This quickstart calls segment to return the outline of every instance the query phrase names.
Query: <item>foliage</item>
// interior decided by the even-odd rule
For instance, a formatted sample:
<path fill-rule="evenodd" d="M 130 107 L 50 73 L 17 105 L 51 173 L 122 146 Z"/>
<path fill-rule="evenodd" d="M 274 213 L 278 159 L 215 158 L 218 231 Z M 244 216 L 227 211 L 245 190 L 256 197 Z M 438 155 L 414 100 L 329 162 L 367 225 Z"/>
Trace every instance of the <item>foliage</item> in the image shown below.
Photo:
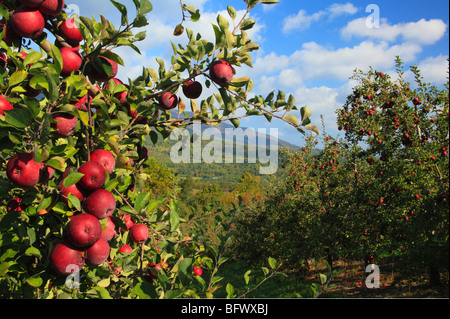
<path fill-rule="evenodd" d="M 234 250 L 241 253 L 237 257 L 249 260 L 263 260 L 269 256 L 286 262 L 286 267 L 307 268 L 309 259 L 325 259 L 332 265 L 333 260 L 339 257 L 365 260 L 366 264 L 375 263 L 384 257 L 398 254 L 408 256 L 413 264 L 430 267 L 431 273 L 448 268 L 448 147 L 449 142 L 448 111 L 448 83 L 441 89 L 423 82 L 417 67 L 411 68 L 415 78 L 415 90 L 403 80 L 402 62 L 398 57 L 398 80 L 392 80 L 388 75 L 372 70 L 367 72 L 355 71 L 355 78 L 358 83 L 342 108 L 337 110 L 339 127 L 345 131 L 345 138 L 337 139 L 328 136 L 324 129 L 321 137 L 310 137 L 303 149 L 296 152 L 284 150 L 287 158 L 283 164 L 283 177 L 271 181 L 263 196 L 240 214 Z M 324 148 L 318 153 L 311 152 L 320 139 Z"/>
<path fill-rule="evenodd" d="M 234 68 L 251 64 L 251 54 L 260 47 L 248 37 L 247 31 L 256 24 L 247 14 L 258 4 L 274 4 L 273 0 L 245 0 L 246 16 L 237 22 L 234 8 L 228 7 L 229 16 L 236 22 L 232 31 L 227 21 L 219 15 L 213 27 L 216 38 L 214 44 L 182 26 L 187 19 L 196 22 L 202 14 L 191 5 L 181 4 L 183 22 L 175 27 L 174 34 L 188 36 L 188 45 L 174 44 L 170 66 L 157 57 L 158 70 L 142 67 L 142 75 L 125 83 L 117 83 L 112 80 L 100 81 L 92 74 L 102 72 L 110 79 L 114 74 L 113 62 L 123 66 L 123 60 L 114 50 L 125 45 L 140 53 L 138 42 L 145 38 L 145 32 L 139 29 L 149 24 L 145 15 L 154 9 L 148 0 L 133 0 L 137 14 L 131 19 L 128 7 L 119 2 L 110 0 L 120 13 L 120 26 L 116 27 L 104 17 L 74 17 L 84 40 L 77 49 L 82 53 L 82 67 L 70 74 L 63 74 L 64 59 L 58 46 L 70 47 L 58 31 L 59 24 L 68 17 L 65 11 L 54 17 L 46 17 L 45 32 L 33 39 L 16 37 L 11 43 L 7 43 L 5 27 L 16 9 L 16 1 L 1 1 L 0 10 L 3 17 L 0 46 L 1 53 L 7 63 L 0 65 L 1 94 L 14 108 L 0 113 L 1 202 L 0 207 L 0 294 L 2 298 L 144 298 L 211 297 L 221 284 L 214 274 L 224 261 L 219 251 L 201 240 L 196 232 L 183 234 L 181 225 L 190 220 L 178 208 L 176 193 L 169 191 L 171 173 L 151 160 L 146 160 L 143 147 L 148 135 L 154 144 L 160 136 L 167 138 L 174 129 L 187 126 L 198 120 L 205 124 L 214 125 L 227 120 L 237 127 L 241 117 L 263 115 L 269 120 L 277 118 L 290 124 L 302 131 L 309 123 L 306 117 L 302 122 L 279 117 L 276 112 L 298 110 L 293 97 L 286 98 L 283 92 L 249 97 L 254 82 L 248 77 L 234 78 L 230 84 L 222 86 L 211 81 L 208 67 L 217 59 L 227 60 Z M 74 215 L 86 212 L 83 202 L 70 194 L 66 202 L 61 194 L 60 184 L 66 172 L 63 186 L 75 185 L 83 175 L 75 170 L 88 160 L 93 149 L 105 149 L 115 155 L 116 169 L 109 174 L 103 187 L 115 196 L 117 208 L 113 213 L 117 234 L 110 242 L 109 259 L 98 267 L 85 265 L 80 271 L 66 278 L 55 273 L 50 266 L 50 254 L 54 245 L 65 238 L 66 226 Z M 201 76 L 206 77 L 206 86 L 216 88 L 216 93 L 198 103 L 190 100 L 191 114 L 184 114 L 186 103 L 178 96 L 178 118 L 174 118 L 158 101 L 164 92 L 178 93 L 185 82 Z M 34 161 L 41 163 L 42 171 L 53 172 L 32 187 L 19 187 L 8 180 L 4 173 L 8 162 L 15 154 L 32 153 Z M 74 134 L 64 137 L 55 135 L 55 122 L 52 117 L 57 111 L 76 117 L 77 125 Z M 149 230 L 149 239 L 140 245 L 131 241 L 124 219 L 128 215 L 135 224 L 145 224 Z M 195 265 L 211 272 L 209 283 L 192 271 Z M 133 247 L 132 253 L 117 253 L 124 243 Z M 19 207 L 8 206 L 12 198 L 21 198 Z M 74 104 L 87 97 L 83 108 Z M 126 93 L 126 102 L 121 102 L 118 96 Z M 244 115 L 236 116 L 238 108 L 246 111 Z M 223 236 L 219 245 L 223 246 L 229 238 Z M 56 37 L 55 45 L 48 41 Z"/>

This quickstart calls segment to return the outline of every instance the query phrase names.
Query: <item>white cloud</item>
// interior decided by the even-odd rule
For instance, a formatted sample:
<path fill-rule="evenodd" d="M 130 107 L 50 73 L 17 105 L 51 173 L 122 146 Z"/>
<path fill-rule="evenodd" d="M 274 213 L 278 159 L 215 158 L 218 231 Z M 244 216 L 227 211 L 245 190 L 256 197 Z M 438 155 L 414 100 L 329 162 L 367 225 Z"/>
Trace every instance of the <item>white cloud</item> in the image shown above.
<path fill-rule="evenodd" d="M 315 13 L 309 16 L 305 10 L 301 10 L 295 15 L 291 15 L 287 17 L 284 21 L 283 32 L 288 33 L 294 30 L 305 30 L 309 28 L 313 22 L 317 22 L 325 13 L 324 11 L 320 11 Z"/>
<path fill-rule="evenodd" d="M 332 18 L 342 15 L 353 15 L 357 13 L 358 9 L 351 3 L 340 4 L 334 3 L 336 4 L 332 4 L 328 9 L 328 11 L 331 19 Z"/>
<path fill-rule="evenodd" d="M 358 10 L 353 4 L 349 3 L 342 4 L 336 3 L 331 5 L 324 10 L 319 11 L 310 15 L 304 10 L 301 10 L 296 14 L 291 15 L 286 18 L 283 23 L 283 33 L 289 33 L 295 30 L 305 30 L 309 28 L 314 23 L 325 17 L 327 17 L 331 20 L 339 16 L 344 15 L 351 15 L 355 14 Z"/>
<path fill-rule="evenodd" d="M 422 19 L 416 22 L 402 23 L 390 25 L 386 19 L 381 20 L 380 28 L 368 28 L 366 25 L 366 18 L 360 18 L 351 21 L 341 30 L 341 34 L 344 39 L 350 39 L 353 37 L 359 37 L 375 39 L 383 41 L 395 42 L 396 41 L 412 42 L 425 45 L 430 45 L 435 43 L 445 35 L 448 26 L 441 20 L 437 19 L 426 20 Z"/>

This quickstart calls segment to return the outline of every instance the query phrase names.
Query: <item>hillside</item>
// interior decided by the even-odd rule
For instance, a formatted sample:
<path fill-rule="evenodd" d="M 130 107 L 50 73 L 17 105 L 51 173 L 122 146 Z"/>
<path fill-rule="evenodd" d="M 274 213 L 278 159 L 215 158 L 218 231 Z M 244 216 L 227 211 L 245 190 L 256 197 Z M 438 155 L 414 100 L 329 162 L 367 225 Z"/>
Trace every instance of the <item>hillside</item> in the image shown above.
<path fill-rule="evenodd" d="M 200 143 L 199 136 L 194 133 L 192 126 L 187 129 L 191 137 L 190 154 L 189 162 L 175 163 L 172 160 L 170 155 L 173 147 L 180 143 L 179 141 L 171 141 L 168 137 L 165 141 L 160 135 L 155 146 L 149 138 L 147 139 L 145 145 L 149 151 L 149 156 L 154 158 L 158 161 L 172 168 L 182 177 L 190 176 L 203 182 L 208 182 L 212 181 L 233 183 L 238 182 L 241 176 L 246 172 L 255 175 L 260 175 L 260 165 L 266 166 L 269 164 L 261 164 L 255 145 L 256 138 L 244 136 L 244 143 L 237 143 L 235 138 L 231 144 L 230 136 L 225 135 L 226 129 L 234 129 L 233 126 L 227 123 L 222 123 L 216 127 L 222 136 L 222 160 L 217 163 L 206 163 L 204 160 L 199 163 L 195 163 L 193 159 L 193 145 L 200 146 L 203 151 L 213 140 L 206 140 L 203 136 Z M 287 148 L 296 150 L 300 147 L 278 138 L 278 149 Z M 233 158 L 232 163 L 225 163 L 225 152 L 233 151 Z M 257 158 L 249 163 L 248 158 L 248 153 L 254 150 Z M 266 140 L 262 143 L 270 147 L 270 142 L 274 143 L 270 136 L 264 136 Z M 202 132 L 211 126 L 201 125 Z M 238 151 L 243 151 L 243 157 L 239 156 Z M 242 131 L 246 132 L 247 128 L 242 127 Z M 233 150 L 225 147 L 232 145 Z M 267 151 L 267 156 L 271 154 Z M 250 133 L 255 130 L 249 130 Z M 211 155 L 215 154 L 212 151 Z"/>

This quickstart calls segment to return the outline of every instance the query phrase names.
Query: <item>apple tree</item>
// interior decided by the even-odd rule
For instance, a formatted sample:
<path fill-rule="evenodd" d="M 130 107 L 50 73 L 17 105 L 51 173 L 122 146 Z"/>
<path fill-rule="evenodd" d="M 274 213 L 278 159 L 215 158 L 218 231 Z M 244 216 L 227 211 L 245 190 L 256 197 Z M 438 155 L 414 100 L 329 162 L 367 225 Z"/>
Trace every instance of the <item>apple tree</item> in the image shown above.
<path fill-rule="evenodd" d="M 239 119 L 248 116 L 264 116 L 270 121 L 275 118 L 288 123 L 301 131 L 314 128 L 306 118 L 301 121 L 295 115 L 279 116 L 279 111 L 298 111 L 293 95 L 288 97 L 281 91 L 249 97 L 255 83 L 248 77 L 235 78 L 236 69 L 244 65 L 252 66 L 252 54 L 260 46 L 250 39 L 247 32 L 256 23 L 248 14 L 257 4 L 275 4 L 277 0 L 243 0 L 247 13 L 238 19 L 235 8 L 228 6 L 228 18 L 219 15 L 213 26 L 216 41 L 210 42 L 183 25 L 186 20 L 197 21 L 202 17 L 200 11 L 189 4 L 179 3 L 184 20 L 174 28 L 174 35 L 186 37 L 187 44 L 172 44 L 173 55 L 169 62 L 157 58 L 158 70 L 142 66 L 142 74 L 133 80 L 117 79 L 117 70 L 127 62 L 114 51 L 120 47 L 128 47 L 140 53 L 138 44 L 147 36 L 142 28 L 151 23 L 146 16 L 153 8 L 150 0 L 133 0 L 130 6 L 118 1 L 110 0 L 120 13 L 120 25 L 116 26 L 104 17 L 67 16 L 64 0 L 6 0 L 0 2 L 1 23 L 0 64 L 0 292 L 1 298 L 174 298 L 188 295 L 213 297 L 220 284 L 215 273 L 224 260 L 216 249 L 203 244 L 194 234 L 182 233 L 180 225 L 187 221 L 179 212 L 175 193 L 166 193 L 160 198 L 153 198 L 149 190 L 151 174 L 146 174 L 149 164 L 143 144 L 148 136 L 154 143 L 161 138 L 166 139 L 174 129 L 187 126 L 198 120 L 211 126 L 226 120 L 239 127 Z M 204 77 L 204 84 L 217 92 L 199 102 L 202 85 L 195 80 Z M 131 19 L 129 12 L 134 5 L 135 15 Z M 171 110 L 177 110 L 178 115 L 175 119 Z M 185 112 L 186 104 L 190 105 L 190 112 Z M 210 276 L 209 283 L 205 281 L 204 276 Z"/>
<path fill-rule="evenodd" d="M 332 268 L 333 259 L 362 260 L 367 264 L 376 263 L 386 256 L 398 255 L 417 266 L 428 267 L 431 282 L 438 282 L 440 270 L 448 268 L 448 175 L 449 121 L 448 82 L 440 88 L 424 82 L 417 67 L 410 67 L 415 83 L 408 83 L 405 79 L 402 62 L 398 57 L 396 80 L 378 70 L 355 71 L 354 78 L 358 83 L 344 105 L 336 111 L 338 128 L 344 131 L 344 137 L 334 138 L 327 135 L 325 128 L 320 139 L 324 148 L 317 150 L 318 136 L 307 137 L 305 147 L 296 152 L 284 150 L 283 168 L 278 176 L 269 183 L 261 200 L 255 202 L 249 210 L 244 210 L 237 225 L 238 238 L 235 243 L 242 258 L 255 259 L 270 256 L 287 262 L 287 266 L 302 270 L 310 259 L 325 259 Z"/>
<path fill-rule="evenodd" d="M 448 188 L 449 102 L 448 98 L 449 86 L 448 81 L 440 88 L 425 82 L 417 66 L 411 66 L 410 73 L 414 78 L 414 83 L 406 82 L 402 60 L 397 56 L 396 63 L 397 71 L 395 80 L 385 73 L 371 69 L 366 72 L 356 70 L 354 78 L 358 83 L 342 108 L 337 111 L 339 128 L 344 130 L 346 139 L 357 150 L 354 155 L 366 162 L 360 175 L 357 199 L 365 209 L 365 241 L 368 246 L 368 257 L 373 257 L 373 253 L 383 251 L 398 252 L 410 257 L 412 262 L 428 267 L 433 282 L 439 269 L 448 267 Z"/>

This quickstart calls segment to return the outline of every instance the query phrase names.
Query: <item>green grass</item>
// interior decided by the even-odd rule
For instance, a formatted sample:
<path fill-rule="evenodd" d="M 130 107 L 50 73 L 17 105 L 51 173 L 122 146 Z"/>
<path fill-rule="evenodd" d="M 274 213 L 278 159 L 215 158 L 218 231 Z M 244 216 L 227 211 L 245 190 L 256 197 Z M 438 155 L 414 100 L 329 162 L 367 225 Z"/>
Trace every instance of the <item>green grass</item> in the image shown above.
<path fill-rule="evenodd" d="M 302 278 L 277 274 L 263 283 L 257 288 L 246 295 L 245 298 L 310 298 L 312 295 L 312 283 Z M 226 293 L 225 288 L 227 283 L 231 283 L 235 289 L 236 295 L 238 297 L 248 290 L 254 288 L 257 284 L 264 276 L 263 272 L 261 268 L 251 267 L 244 261 L 238 261 L 227 263 L 219 269 L 218 276 L 225 277 L 221 282 L 222 286 L 215 294 L 215 298 L 226 298 Z M 251 274 L 252 278 L 247 286 L 244 279 L 244 274 L 250 269 L 252 270 Z"/>

